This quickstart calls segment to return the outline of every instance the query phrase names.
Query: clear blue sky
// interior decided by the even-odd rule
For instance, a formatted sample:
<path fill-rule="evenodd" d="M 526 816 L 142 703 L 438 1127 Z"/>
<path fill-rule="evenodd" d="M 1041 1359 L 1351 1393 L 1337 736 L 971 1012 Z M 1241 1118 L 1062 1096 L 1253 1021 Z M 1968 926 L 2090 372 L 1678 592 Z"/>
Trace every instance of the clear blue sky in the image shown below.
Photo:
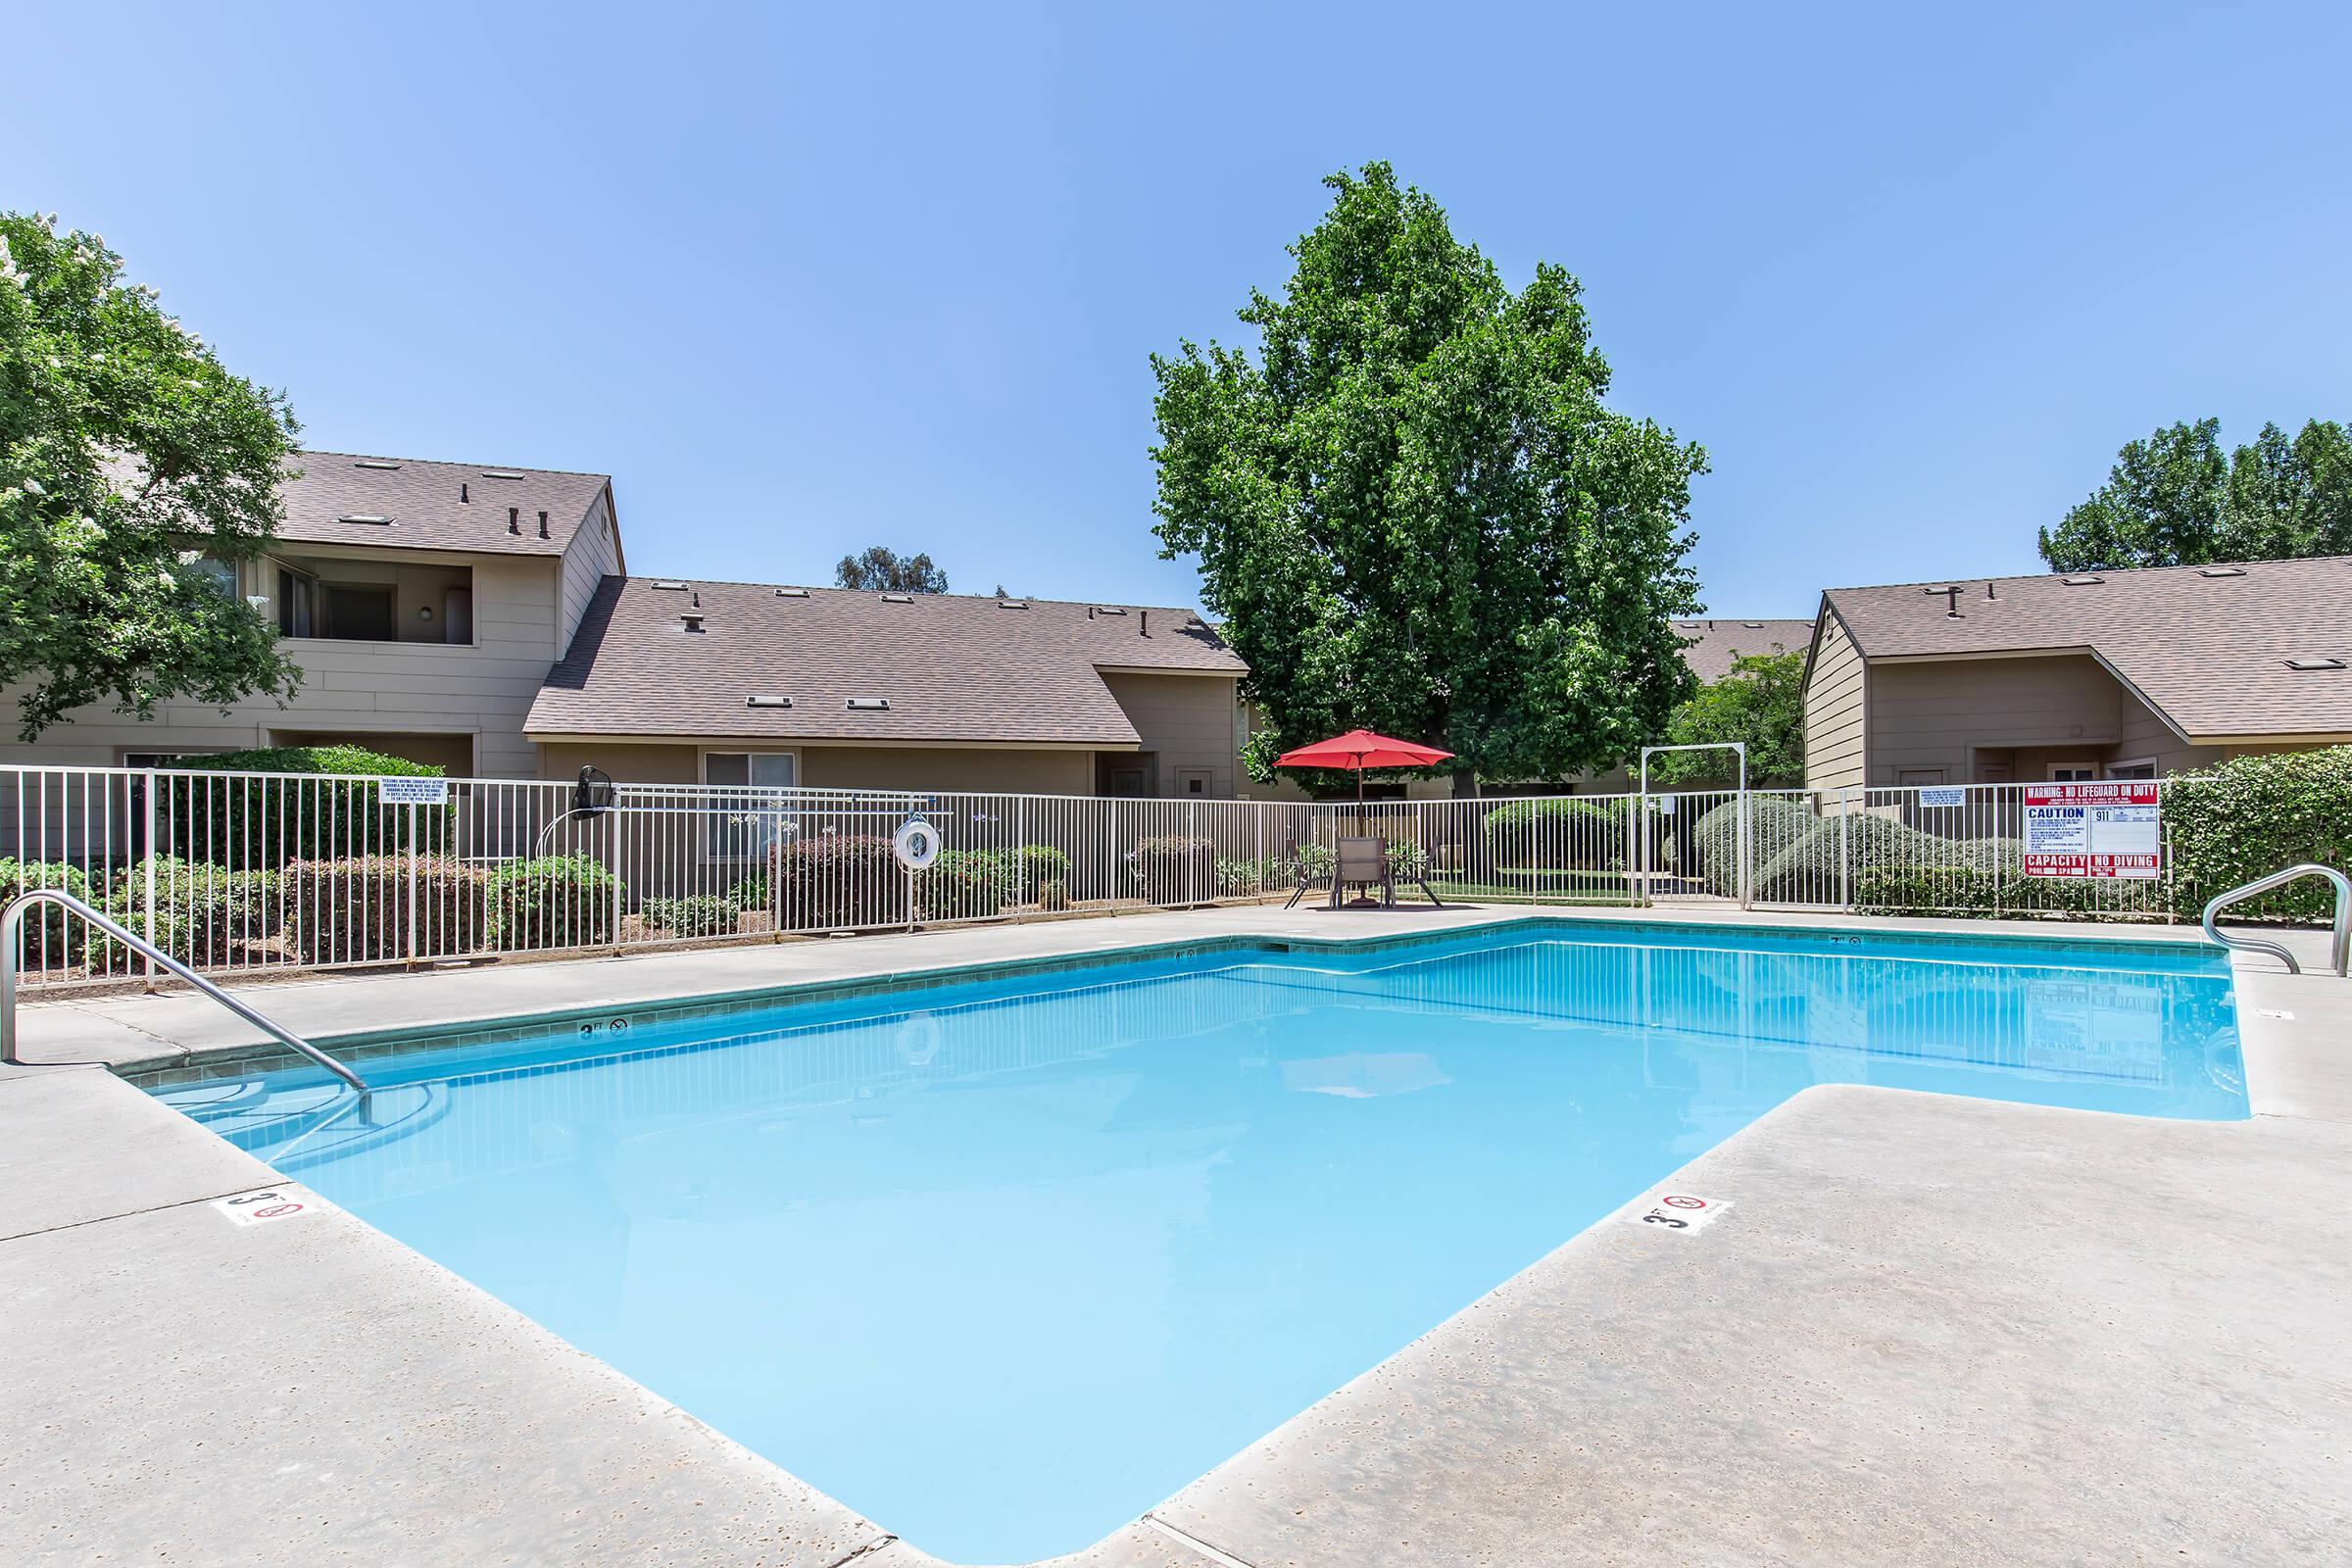
<path fill-rule="evenodd" d="M 1517 14 L 1357 4 L 1269 18 L 1253 7 L 844 7 L 793 16 L 694 6 L 452 10 L 401 5 L 365 22 L 354 8 L 19 7 L 1 27 L 12 63 L 0 105 L 0 203 L 97 230 L 243 373 L 286 388 L 317 446 L 612 472 L 636 569 L 822 583 L 843 551 L 877 541 L 931 551 L 962 590 L 1190 602 L 1192 569 L 1155 559 L 1148 355 L 1184 337 L 1232 336 L 1245 290 L 1288 275 L 1282 247 L 1322 211 L 1324 172 L 1386 157 L 1521 283 L 1540 258 L 1581 276 L 1623 409 L 1656 416 L 1712 453 L 1693 514 L 1711 607 L 1720 613 L 1809 613 L 1821 585 L 2034 570 L 2033 532 L 2096 484 L 2120 442 L 2173 419 L 2218 414 L 2230 439 L 2316 415 L 2352 418 L 2351 7 L 2189 12 L 2164 7 L 1530 7 Z"/>

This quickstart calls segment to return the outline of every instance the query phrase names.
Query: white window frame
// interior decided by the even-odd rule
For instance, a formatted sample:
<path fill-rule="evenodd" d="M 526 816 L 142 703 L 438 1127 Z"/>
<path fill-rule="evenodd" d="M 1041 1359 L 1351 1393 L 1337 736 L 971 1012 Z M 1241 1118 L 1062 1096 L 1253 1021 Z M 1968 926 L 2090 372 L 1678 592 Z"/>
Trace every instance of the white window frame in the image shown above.
<path fill-rule="evenodd" d="M 2100 769 L 2098 764 L 2088 760 L 2051 760 L 2045 764 L 2046 782 L 2087 782 L 2094 781 L 2099 777 Z M 2062 773 L 2073 773 L 2074 777 L 2061 777 Z"/>
<path fill-rule="evenodd" d="M 2134 778 L 2151 780 L 2156 777 L 2157 760 L 2153 757 L 2114 760 L 2106 764 L 2103 770 L 2104 777 L 2111 779 L 2130 779 Z M 2147 772 L 2143 774 L 2128 774 L 2118 771 L 2126 768 L 2147 768 Z"/>

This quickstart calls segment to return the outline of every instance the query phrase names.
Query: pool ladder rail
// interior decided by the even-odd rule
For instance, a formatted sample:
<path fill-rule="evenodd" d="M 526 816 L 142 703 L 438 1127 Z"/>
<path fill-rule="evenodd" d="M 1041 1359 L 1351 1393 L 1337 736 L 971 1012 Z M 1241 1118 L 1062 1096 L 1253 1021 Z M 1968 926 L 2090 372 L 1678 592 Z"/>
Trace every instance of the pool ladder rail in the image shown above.
<path fill-rule="evenodd" d="M 2225 935 L 2218 927 L 2218 916 L 2224 907 L 2309 876 L 2327 879 L 2334 888 L 2335 902 L 2332 928 L 2331 968 L 2339 978 L 2348 974 L 2348 959 L 2352 959 L 2352 881 L 2342 872 L 2328 866 L 2307 862 L 2287 867 L 2221 894 L 2208 903 L 2202 913 L 2202 927 L 2210 940 L 2225 948 L 2266 953 L 2279 959 L 2290 973 L 2301 974 L 2299 962 L 2283 944 L 2261 937 Z"/>
<path fill-rule="evenodd" d="M 58 906 L 192 987 L 295 1052 L 328 1070 L 364 1097 L 369 1086 L 353 1070 L 298 1035 L 234 997 L 204 976 L 74 895 L 55 889 L 40 889 L 24 892 L 0 917 L 0 1062 L 18 1064 L 18 984 L 23 924 L 27 911 L 41 905 Z"/>

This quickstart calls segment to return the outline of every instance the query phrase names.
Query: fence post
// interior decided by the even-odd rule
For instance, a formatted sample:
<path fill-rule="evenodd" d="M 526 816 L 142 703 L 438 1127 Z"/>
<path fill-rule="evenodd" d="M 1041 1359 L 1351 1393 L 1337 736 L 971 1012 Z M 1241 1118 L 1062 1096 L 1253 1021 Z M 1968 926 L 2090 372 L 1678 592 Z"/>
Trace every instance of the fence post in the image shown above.
<path fill-rule="evenodd" d="M 610 852 L 612 891 L 611 941 L 616 956 L 622 949 L 622 922 L 624 915 L 624 887 L 622 877 L 622 845 L 617 811 L 608 810 L 604 814 Z M 767 844 L 773 842 L 774 832 L 772 828 L 762 843 L 763 856 Z M 563 799 L 559 794 L 551 804 L 563 809 Z M 595 822 L 589 824 L 592 832 Z"/>
<path fill-rule="evenodd" d="M 1751 858 L 1752 836 L 1750 832 L 1750 794 L 1743 782 L 1740 793 L 1737 823 L 1739 839 L 1739 892 L 1741 909 L 1752 909 L 1752 876 Z M 1744 758 L 1741 765 L 1744 772 Z"/>
<path fill-rule="evenodd" d="M 1851 885 L 1850 841 L 1851 795 L 1849 787 L 1839 787 L 1839 906 L 1849 912 L 1853 909 Z"/>
<path fill-rule="evenodd" d="M 144 806 L 143 859 L 142 874 L 144 934 L 149 942 L 160 945 L 155 916 L 155 867 L 158 831 L 157 771 L 151 767 L 144 774 Z M 152 993 L 157 987 L 157 970 L 151 956 L 143 956 L 144 989 Z"/>
<path fill-rule="evenodd" d="M 413 804 L 406 807 L 409 844 L 407 889 L 408 930 L 408 960 L 413 965 L 418 961 L 419 956 L 417 886 L 419 873 L 418 851 L 418 807 Z M 374 803 L 379 811 L 382 806 L 379 801 Z"/>

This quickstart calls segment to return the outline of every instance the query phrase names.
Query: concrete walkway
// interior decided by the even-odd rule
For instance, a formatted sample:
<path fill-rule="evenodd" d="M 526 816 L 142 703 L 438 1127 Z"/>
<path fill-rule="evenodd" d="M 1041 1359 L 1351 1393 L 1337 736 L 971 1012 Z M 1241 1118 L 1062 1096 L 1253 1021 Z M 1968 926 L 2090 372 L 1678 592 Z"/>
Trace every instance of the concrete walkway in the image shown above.
<path fill-rule="evenodd" d="M 2352 985 L 2240 962 L 2241 1028 L 2255 1118 L 2238 1124 L 2157 1121 L 1864 1088 L 1810 1089 L 1693 1163 L 1680 1180 L 1737 1205 L 1694 1237 L 1604 1221 L 1072 1563 L 1112 1565 L 1767 1563 L 2312 1563 L 2341 1560 L 2352 1518 Z M 102 1069 L 251 1044 L 245 1028 L 190 996 L 106 998 L 27 1008 L 25 1054 L 52 1065 L 0 1072 L 0 1406 L 15 1451 L 0 1484 L 0 1562 L 921 1564 L 933 1560 L 708 1429 L 402 1246 L 333 1209 L 293 1223 L 238 1226 L 213 1200 L 270 1187 L 270 1172 Z M 1330 939 L 1523 916 L 1515 909 L 1371 916 L 1262 907 L 267 987 L 264 1007 L 325 1037 L 1152 943 L 1266 935 Z M 1764 916 L 1769 923 L 1933 929 L 1939 923 Z"/>

